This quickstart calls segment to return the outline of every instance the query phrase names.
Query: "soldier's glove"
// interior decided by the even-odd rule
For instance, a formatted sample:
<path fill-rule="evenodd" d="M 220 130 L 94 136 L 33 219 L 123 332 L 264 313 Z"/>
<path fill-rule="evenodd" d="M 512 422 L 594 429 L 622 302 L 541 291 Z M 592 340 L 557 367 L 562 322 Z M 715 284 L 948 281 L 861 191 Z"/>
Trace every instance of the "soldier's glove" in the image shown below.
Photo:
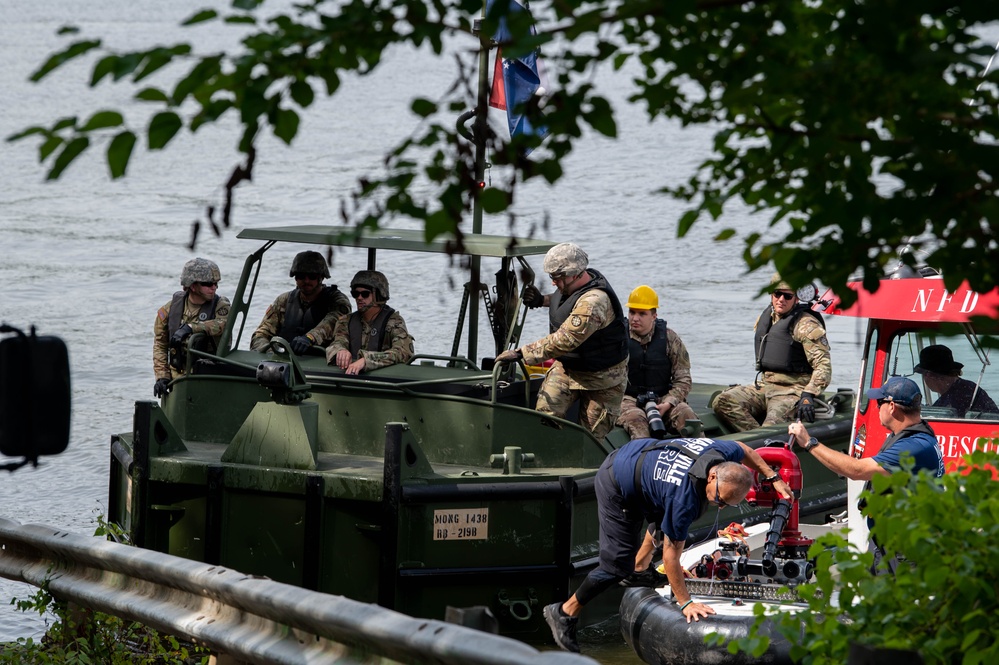
<path fill-rule="evenodd" d="M 298 355 L 304 354 L 313 345 L 311 339 L 306 336 L 297 336 L 291 340 L 290 346 L 293 352 Z"/>
<path fill-rule="evenodd" d="M 184 342 L 193 332 L 192 327 L 188 324 L 184 324 L 174 333 L 170 340 L 170 345 L 174 347 L 182 347 Z"/>
<path fill-rule="evenodd" d="M 522 302 L 529 308 L 539 308 L 544 306 L 544 295 L 533 284 L 529 284 L 524 287 L 522 298 Z"/>
<path fill-rule="evenodd" d="M 515 362 L 523 357 L 522 352 L 518 349 L 516 350 L 507 350 L 496 356 L 495 361 L 500 363 L 505 362 Z"/>
<path fill-rule="evenodd" d="M 169 391 L 169 387 L 170 379 L 165 378 L 161 378 L 155 382 L 153 391 L 155 397 L 160 398 L 164 397 Z"/>
<path fill-rule="evenodd" d="M 815 414 L 814 405 L 815 395 L 807 392 L 802 392 L 797 407 L 797 415 L 799 419 L 805 422 L 810 423 L 814 422 Z"/>

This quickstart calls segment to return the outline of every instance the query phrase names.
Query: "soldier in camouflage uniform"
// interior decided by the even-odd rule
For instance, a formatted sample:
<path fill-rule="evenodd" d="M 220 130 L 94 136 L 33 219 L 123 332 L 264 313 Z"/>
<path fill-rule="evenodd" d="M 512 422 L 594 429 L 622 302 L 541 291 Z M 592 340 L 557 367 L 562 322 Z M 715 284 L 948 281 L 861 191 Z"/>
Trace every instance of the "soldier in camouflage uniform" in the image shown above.
<path fill-rule="evenodd" d="M 214 353 L 221 335 L 225 328 L 231 304 L 229 299 L 216 295 L 217 287 L 220 280 L 220 271 L 217 264 L 204 258 L 197 258 L 189 261 L 183 267 L 180 281 L 183 290 L 175 293 L 170 301 L 158 310 L 154 324 L 153 360 L 155 377 L 154 396 L 161 398 L 169 392 L 171 380 L 183 374 L 183 365 L 179 361 L 188 337 L 195 333 L 202 333 L 206 336 L 197 338 L 194 348 L 204 351 Z M 171 352 L 175 356 L 171 364 Z"/>
<path fill-rule="evenodd" d="M 771 303 L 761 314 L 754 326 L 757 371 L 762 373 L 762 380 L 750 385 L 734 387 L 722 392 L 712 405 L 719 418 L 738 432 L 766 425 L 793 421 L 797 418 L 806 422 L 814 422 L 814 399 L 827 388 L 831 380 L 831 364 L 830 347 L 821 317 L 806 304 L 801 304 L 793 288 L 774 274 Z"/>
<path fill-rule="evenodd" d="M 504 351 L 495 359 L 501 363 L 522 359 L 528 364 L 535 365 L 549 359 L 557 359 L 546 376 L 540 390 L 536 410 L 563 418 L 574 401 L 580 400 L 580 422 L 600 440 L 610 431 L 618 417 L 627 379 L 628 342 L 626 321 L 622 307 L 612 288 L 602 274 L 588 267 L 588 255 L 573 243 L 561 243 L 551 248 L 546 255 L 543 268 L 559 291 L 544 296 L 532 284 L 524 288 L 523 301 L 529 307 L 549 306 L 551 334 L 515 350 Z"/>
<path fill-rule="evenodd" d="M 323 285 L 323 279 L 330 277 L 327 262 L 319 252 L 307 251 L 295 255 L 289 274 L 296 280 L 296 288 L 279 296 L 267 310 L 263 319 L 251 338 L 250 350 L 263 351 L 267 349 L 273 336 L 279 336 L 288 341 L 294 353 L 301 355 L 314 345 L 324 347 L 332 340 L 332 331 L 337 319 L 352 312 L 350 302 L 346 295 L 338 290 L 336 285 Z"/>
<path fill-rule="evenodd" d="M 679 435 L 688 420 L 696 420 L 697 416 L 686 401 L 692 385 L 689 354 L 679 335 L 662 319 L 657 318 L 659 299 L 657 294 L 650 286 L 642 285 L 632 291 L 627 302 L 630 339 L 628 381 L 617 424 L 625 428 L 631 439 L 650 437 L 650 429 L 644 406 L 637 403 L 637 398 L 655 393 L 657 409 L 673 435 Z"/>
<path fill-rule="evenodd" d="M 358 311 L 337 320 L 333 333 L 333 341 L 327 348 L 326 355 L 328 363 L 337 365 L 350 376 L 399 363 L 406 363 L 414 354 L 414 338 L 409 334 L 404 321 L 397 311 L 385 304 L 389 297 L 388 279 L 380 272 L 371 270 L 361 270 L 351 280 L 351 296 L 355 298 Z"/>

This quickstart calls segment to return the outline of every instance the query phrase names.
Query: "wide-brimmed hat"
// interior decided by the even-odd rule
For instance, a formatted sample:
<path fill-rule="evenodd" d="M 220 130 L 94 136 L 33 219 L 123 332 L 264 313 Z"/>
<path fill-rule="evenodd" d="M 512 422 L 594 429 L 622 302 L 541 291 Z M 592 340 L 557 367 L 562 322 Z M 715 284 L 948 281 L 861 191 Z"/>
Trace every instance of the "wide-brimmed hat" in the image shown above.
<path fill-rule="evenodd" d="M 922 398 L 921 391 L 916 383 L 908 378 L 897 376 L 892 376 L 880 387 L 867 391 L 867 399 L 892 401 L 903 406 L 920 406 Z"/>
<path fill-rule="evenodd" d="M 931 345 L 924 348 L 920 351 L 920 362 L 914 367 L 914 371 L 918 373 L 931 372 L 937 374 L 951 376 L 958 376 L 961 372 L 963 364 L 954 361 L 952 352 L 946 345 Z"/>

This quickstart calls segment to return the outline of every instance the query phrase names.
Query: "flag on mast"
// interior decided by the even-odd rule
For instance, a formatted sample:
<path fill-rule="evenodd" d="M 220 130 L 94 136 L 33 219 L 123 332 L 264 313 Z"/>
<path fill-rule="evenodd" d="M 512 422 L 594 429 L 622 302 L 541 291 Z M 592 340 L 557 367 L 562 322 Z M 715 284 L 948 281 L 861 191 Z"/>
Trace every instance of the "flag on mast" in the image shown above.
<path fill-rule="evenodd" d="M 503 58 L 501 47 L 497 49 L 489 105 L 495 108 L 506 111 L 511 138 L 521 134 L 531 134 L 543 137 L 547 134 L 547 128 L 533 126 L 524 114 L 524 108 L 534 95 L 542 96 L 546 91 L 547 78 L 544 68 L 537 52 L 533 51 L 516 58 Z M 505 17 L 500 19 L 498 28 L 492 39 L 501 43 L 512 39 Z M 517 0 L 509 0 L 509 13 L 527 12 L 530 17 L 530 10 Z M 487 14 L 495 3 L 503 0 L 487 0 Z M 533 22 L 530 34 L 534 34 Z"/>

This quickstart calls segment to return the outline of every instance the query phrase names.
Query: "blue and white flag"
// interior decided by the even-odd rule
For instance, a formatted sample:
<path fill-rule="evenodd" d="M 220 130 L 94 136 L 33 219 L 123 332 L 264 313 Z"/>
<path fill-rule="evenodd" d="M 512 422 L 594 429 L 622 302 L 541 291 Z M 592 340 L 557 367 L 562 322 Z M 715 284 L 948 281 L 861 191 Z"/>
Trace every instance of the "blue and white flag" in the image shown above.
<path fill-rule="evenodd" d="M 500 46 L 496 54 L 492 86 L 489 103 L 492 107 L 506 111 L 511 138 L 521 134 L 531 134 L 543 137 L 547 134 L 547 127 L 533 127 L 524 114 L 526 106 L 534 96 L 542 96 L 546 93 L 547 77 L 537 52 L 533 51 L 516 58 L 504 58 Z M 493 37 L 495 41 L 502 43 L 511 40 L 511 35 L 505 17 L 499 19 L 499 25 Z M 529 9 L 516 0 L 509 0 L 509 13 L 526 12 L 530 15 Z M 487 15 L 495 3 L 502 0 L 487 0 Z M 530 34 L 534 34 L 533 23 Z"/>

